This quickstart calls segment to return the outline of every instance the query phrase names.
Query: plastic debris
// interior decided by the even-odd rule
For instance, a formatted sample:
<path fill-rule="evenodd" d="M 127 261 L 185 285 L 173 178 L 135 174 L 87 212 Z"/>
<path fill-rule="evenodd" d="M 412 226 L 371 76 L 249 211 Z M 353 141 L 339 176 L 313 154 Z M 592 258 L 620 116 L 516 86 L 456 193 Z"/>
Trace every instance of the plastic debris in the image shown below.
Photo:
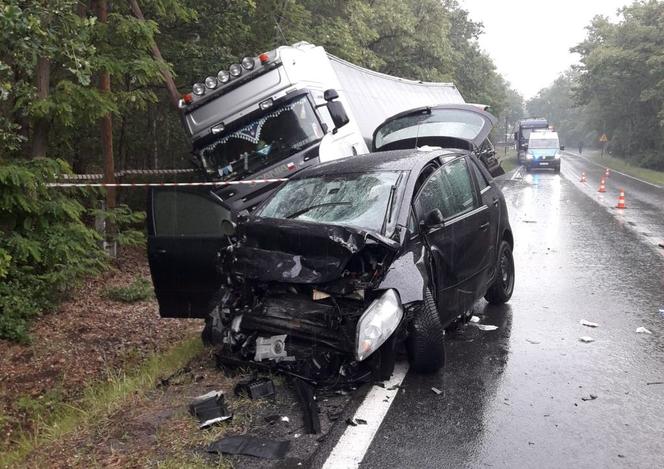
<path fill-rule="evenodd" d="M 493 331 L 497 329 L 498 329 L 498 327 L 493 325 L 489 325 L 474 323 L 473 325 L 479 328 L 480 330 L 485 331 Z"/>
<path fill-rule="evenodd" d="M 593 328 L 595 328 L 599 326 L 599 324 L 594 322 L 588 321 L 584 319 L 583 319 L 579 321 L 581 325 Z"/>
<path fill-rule="evenodd" d="M 595 341 L 596 340 L 588 336 L 583 336 L 579 338 L 579 342 L 580 341 L 584 343 L 590 343 Z"/>
<path fill-rule="evenodd" d="M 652 332 L 646 328 L 642 326 L 641 326 L 636 329 L 636 333 L 652 334 Z"/>
<path fill-rule="evenodd" d="M 190 403 L 189 408 L 190 414 L 199 419 L 200 424 L 198 429 L 204 429 L 216 423 L 231 419 L 232 415 L 229 411 L 224 402 L 223 392 L 219 391 L 212 391 L 208 393 L 197 397 Z"/>
<path fill-rule="evenodd" d="M 256 378 L 246 381 L 239 382 L 234 388 L 234 392 L 236 396 L 244 395 L 253 400 L 258 399 L 271 398 L 275 397 L 275 387 L 272 379 L 264 378 Z"/>
<path fill-rule="evenodd" d="M 646 385 L 659 385 L 664 384 L 664 381 L 656 381 L 652 382 L 647 382 Z"/>
<path fill-rule="evenodd" d="M 443 391 L 435 387 L 431 387 L 431 389 L 434 393 L 438 395 L 442 394 Z"/>
<path fill-rule="evenodd" d="M 582 401 L 589 401 L 594 400 L 598 398 L 598 396 L 594 394 L 589 394 L 589 396 L 587 397 L 581 397 Z"/>
<path fill-rule="evenodd" d="M 316 434 L 321 432 L 321 428 L 319 416 L 319 409 L 316 400 L 313 387 L 308 383 L 299 378 L 295 378 L 294 383 L 297 397 L 303 409 L 303 420 L 305 432 L 309 434 Z"/>
<path fill-rule="evenodd" d="M 480 319 L 480 318 L 476 316 L 472 316 L 470 320 L 471 323 L 479 323 Z"/>
<path fill-rule="evenodd" d="M 526 341 L 532 344 L 540 344 L 540 341 L 538 340 L 527 338 Z"/>
<path fill-rule="evenodd" d="M 357 418 L 356 417 L 355 421 L 357 424 L 366 425 L 367 425 L 367 421 L 363 419 Z"/>
<path fill-rule="evenodd" d="M 351 418 L 347 418 L 346 421 L 346 423 L 350 426 L 365 425 L 367 425 L 367 421 L 363 419 L 357 418 L 353 419 Z"/>
<path fill-rule="evenodd" d="M 226 454 L 231 454 L 235 455 L 239 454 L 268 459 L 283 459 L 286 455 L 290 447 L 290 441 L 280 441 L 241 435 L 243 436 L 232 436 L 223 438 L 209 445 L 207 450 L 209 453 Z"/>
<path fill-rule="evenodd" d="M 271 425 L 275 424 L 275 423 L 281 421 L 279 422 L 289 423 L 291 419 L 287 416 L 283 416 L 276 414 L 274 415 L 270 415 L 265 417 L 264 420 Z"/>

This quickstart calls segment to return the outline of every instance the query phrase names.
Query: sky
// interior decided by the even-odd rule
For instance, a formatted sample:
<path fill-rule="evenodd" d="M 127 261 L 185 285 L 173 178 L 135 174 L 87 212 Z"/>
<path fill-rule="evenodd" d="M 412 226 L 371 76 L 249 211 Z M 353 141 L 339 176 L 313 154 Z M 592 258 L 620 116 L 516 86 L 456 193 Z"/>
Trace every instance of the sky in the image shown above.
<path fill-rule="evenodd" d="M 557 77 L 571 65 L 578 62 L 578 55 L 570 53 L 569 49 L 582 41 L 586 35 L 585 28 L 596 14 L 601 14 L 614 18 L 618 8 L 632 3 L 632 0 L 555 0 L 551 1 L 501 0 L 460 0 L 460 5 L 468 11 L 472 20 L 484 23 L 484 33 L 480 38 L 480 45 L 493 59 L 499 72 L 527 99 L 536 95 L 539 90 L 550 85 Z"/>

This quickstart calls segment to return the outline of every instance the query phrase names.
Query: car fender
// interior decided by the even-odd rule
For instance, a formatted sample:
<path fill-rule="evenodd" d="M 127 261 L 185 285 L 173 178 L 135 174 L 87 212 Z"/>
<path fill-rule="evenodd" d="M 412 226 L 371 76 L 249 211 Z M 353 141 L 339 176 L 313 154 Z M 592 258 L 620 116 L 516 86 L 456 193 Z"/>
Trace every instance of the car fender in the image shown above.
<path fill-rule="evenodd" d="M 424 293 L 429 283 L 426 262 L 426 252 L 425 248 L 421 243 L 414 248 L 403 253 L 393 261 L 378 288 L 379 290 L 394 289 L 398 292 L 403 305 L 424 300 Z"/>

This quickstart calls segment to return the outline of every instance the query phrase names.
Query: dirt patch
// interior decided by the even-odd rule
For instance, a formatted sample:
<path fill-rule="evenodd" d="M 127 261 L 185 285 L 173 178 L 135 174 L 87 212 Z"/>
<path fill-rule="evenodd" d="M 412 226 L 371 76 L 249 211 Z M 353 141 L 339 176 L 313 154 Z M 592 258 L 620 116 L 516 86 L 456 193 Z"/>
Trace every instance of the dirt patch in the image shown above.
<path fill-rule="evenodd" d="M 200 320 L 165 320 L 159 318 L 156 299 L 130 304 L 112 301 L 104 297 L 103 290 L 111 286 L 126 286 L 139 277 L 149 278 L 149 270 L 144 251 L 136 249 L 123 252 L 110 270 L 97 277 L 86 280 L 56 312 L 44 316 L 35 322 L 31 332 L 32 344 L 22 345 L 0 339 L 0 449 L 11 442 L 18 431 L 30 431 L 36 419 L 48 414 L 53 402 L 75 402 L 87 384 L 107 379 L 109 375 L 142 363 L 146 356 L 167 349 L 187 334 L 203 327 Z"/>
<path fill-rule="evenodd" d="M 283 376 L 272 376 L 276 386 L 276 398 L 252 401 L 245 397 L 236 397 L 233 392 L 236 383 L 251 376 L 249 370 L 240 370 L 232 377 L 216 368 L 213 352 L 208 350 L 188 365 L 185 372 L 166 380 L 145 395 L 132 398 L 119 410 L 97 422 L 93 426 L 74 433 L 52 444 L 38 448 L 24 463 L 26 467 L 41 467 L 45 465 L 56 468 L 119 467 L 250 467 L 255 468 L 278 467 L 305 467 L 327 433 L 336 425 L 345 425 L 345 417 L 341 413 L 350 399 L 350 395 L 331 394 L 318 396 L 322 434 L 310 435 L 304 433 L 302 406 L 294 399 L 294 391 Z M 225 436 L 242 434 L 279 440 L 289 440 L 291 444 L 286 461 L 267 460 L 244 456 L 217 456 L 206 452 L 207 445 Z M 233 419 L 201 431 L 197 421 L 188 412 L 188 404 L 195 397 L 213 390 L 224 391 L 226 403 L 233 414 Z M 269 417 L 274 415 L 288 417 L 288 422 Z"/>

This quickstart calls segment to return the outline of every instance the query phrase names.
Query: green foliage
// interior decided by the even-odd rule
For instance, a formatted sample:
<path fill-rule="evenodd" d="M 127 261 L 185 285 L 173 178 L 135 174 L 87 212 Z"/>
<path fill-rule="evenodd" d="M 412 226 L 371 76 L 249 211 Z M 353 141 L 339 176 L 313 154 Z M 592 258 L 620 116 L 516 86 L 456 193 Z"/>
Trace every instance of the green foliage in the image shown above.
<path fill-rule="evenodd" d="M 104 291 L 104 296 L 109 299 L 120 302 L 129 303 L 133 303 L 148 300 L 154 296 L 151 281 L 141 277 L 132 282 L 130 285 L 122 287 L 113 287 L 109 288 Z"/>
<path fill-rule="evenodd" d="M 121 205 L 111 210 L 94 209 L 89 212 L 96 217 L 95 218 L 105 222 L 108 225 L 113 227 L 113 232 L 108 239 L 117 241 L 120 246 L 131 247 L 129 246 L 140 247 L 145 245 L 146 238 L 143 229 L 146 216 L 145 212 L 141 211 L 133 211 L 128 205 Z"/>
<path fill-rule="evenodd" d="M 629 162 L 656 169 L 664 169 L 664 27 L 664 2 L 655 0 L 636 1 L 621 10 L 619 21 L 613 21 L 601 16 L 595 17 L 589 26 L 586 39 L 571 50 L 581 55 L 581 66 L 559 78 L 550 88 L 544 90 L 527 106 L 546 116 L 551 115 L 553 120 L 575 141 L 585 141 L 586 145 L 599 146 L 598 138 L 605 132 L 610 139 L 607 149 L 613 154 Z"/>
<path fill-rule="evenodd" d="M 30 319 L 49 309 L 82 276 L 97 272 L 105 266 L 105 257 L 98 247 L 98 234 L 84 224 L 81 219 L 85 212 L 83 205 L 75 198 L 53 190 L 46 185 L 57 174 L 69 172 L 68 166 L 61 160 L 42 159 L 12 164 L 0 165 L 0 278 L 0 337 L 23 341 L 28 339 L 27 331 Z"/>

